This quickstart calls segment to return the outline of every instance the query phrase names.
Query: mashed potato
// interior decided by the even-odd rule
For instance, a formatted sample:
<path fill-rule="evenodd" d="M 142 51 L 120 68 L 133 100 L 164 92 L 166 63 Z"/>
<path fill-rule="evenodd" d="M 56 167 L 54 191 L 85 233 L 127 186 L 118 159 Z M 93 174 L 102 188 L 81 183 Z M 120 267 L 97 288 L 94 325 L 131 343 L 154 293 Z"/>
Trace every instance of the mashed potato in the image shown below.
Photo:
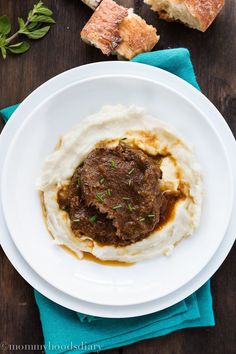
<path fill-rule="evenodd" d="M 43 201 L 46 213 L 47 226 L 54 239 L 56 244 L 66 246 L 76 253 L 79 257 L 83 259 L 83 252 L 88 252 L 103 260 L 113 260 L 125 262 L 137 262 L 158 255 L 169 254 L 178 242 L 192 234 L 200 221 L 203 193 L 203 189 L 200 168 L 191 150 L 176 134 L 174 130 L 161 121 L 147 114 L 142 108 L 118 106 L 104 106 L 100 112 L 86 118 L 70 131 L 62 136 L 56 150 L 49 155 L 43 165 L 37 183 L 37 189 L 43 193 Z M 64 185 L 68 184 L 77 166 L 81 164 L 87 156 L 100 141 L 107 141 L 107 144 L 116 145 L 121 137 L 126 137 L 126 143 L 133 147 L 137 147 L 150 155 L 162 154 L 163 158 L 161 163 L 162 177 L 160 188 L 166 190 L 181 191 L 185 197 L 179 200 L 175 207 L 174 214 L 170 220 L 160 228 L 152 232 L 149 236 L 142 240 L 126 246 L 101 245 L 86 235 L 75 237 L 71 229 L 71 222 L 67 213 L 59 208 L 57 197 L 57 193 Z"/>

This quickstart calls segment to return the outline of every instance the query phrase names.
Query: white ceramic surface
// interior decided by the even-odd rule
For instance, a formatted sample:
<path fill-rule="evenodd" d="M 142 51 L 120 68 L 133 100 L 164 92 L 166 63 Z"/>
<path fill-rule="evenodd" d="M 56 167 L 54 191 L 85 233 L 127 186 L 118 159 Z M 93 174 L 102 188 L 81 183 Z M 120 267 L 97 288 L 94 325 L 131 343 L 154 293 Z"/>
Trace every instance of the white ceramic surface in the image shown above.
<path fill-rule="evenodd" d="M 48 97 L 34 109 L 19 130 L 11 144 L 4 164 L 2 188 L 1 192 L 5 217 L 14 242 L 25 259 L 38 274 L 52 285 L 70 295 L 86 301 L 106 305 L 130 305 L 146 302 L 168 295 L 190 281 L 209 261 L 218 247 L 226 230 L 231 213 L 233 190 L 232 175 L 223 144 L 217 133 L 206 117 L 191 103 L 175 91 L 159 83 L 130 76 L 114 75 L 80 81 L 68 86 Z M 189 239 L 179 244 L 172 255 L 168 257 L 159 257 L 127 267 L 104 266 L 87 260 L 79 261 L 54 244 L 44 224 L 38 194 L 34 186 L 43 160 L 50 152 L 56 144 L 60 135 L 70 129 L 87 115 L 97 111 L 106 103 L 112 104 L 121 103 L 127 105 L 134 104 L 142 106 L 150 113 L 175 127 L 187 141 L 191 142 L 202 167 L 205 192 L 202 216 L 200 226 Z M 88 97 L 94 97 L 93 101 L 88 103 Z"/>
<path fill-rule="evenodd" d="M 228 129 L 222 119 L 223 118 L 220 118 L 219 114 L 207 100 L 201 95 L 199 96 L 198 92 L 194 90 L 187 85 L 187 86 L 189 90 L 188 95 L 189 93 L 189 98 L 191 98 L 191 94 L 198 100 L 200 100 L 198 102 L 202 104 L 199 107 L 203 108 L 205 104 L 205 112 L 209 114 L 208 118 L 215 116 L 215 122 L 213 119 L 212 121 L 216 127 L 218 126 L 218 128 L 221 127 L 220 132 L 225 131 L 226 137 L 228 134 L 228 140 L 230 141 L 231 138 L 231 151 L 233 142 L 232 141 L 232 137 Z M 156 74 L 157 78 L 155 79 L 159 80 L 159 82 L 164 79 L 165 79 L 166 73 L 163 72 L 159 70 L 155 71 L 157 70 L 144 66 L 142 66 L 146 71 L 145 73 L 141 73 L 145 76 L 149 76 L 147 75 L 146 75 L 149 70 L 149 74 Z M 186 84 L 184 83 L 180 80 L 171 75 L 173 80 L 173 83 L 178 86 L 179 84 L 179 92 L 180 92 L 182 88 L 184 90 L 181 91 L 185 93 L 186 88 Z M 159 308 L 158 307 L 153 305 L 153 310 L 155 306 L 155 310 L 158 309 L 160 309 L 160 306 L 163 306 L 163 301 L 165 298 L 163 298 L 159 300 Z M 14 116 L 6 129 L 6 130 L 10 131 L 12 125 L 13 125 L 15 117 L 14 119 Z M 172 302 L 176 300 L 176 298 L 173 292 L 173 296 L 172 300 L 170 300 L 170 296 L 166 298 L 169 298 L 169 302 L 166 303 L 170 304 Z M 4 132 L 2 138 L 1 136 L 1 140 L 2 142 L 7 133 Z M 127 67 L 127 71 L 132 72 L 130 65 Z M 100 68 L 103 69 L 103 71 L 104 69 L 104 64 L 103 64 L 100 64 Z M 110 69 L 113 70 L 115 69 L 113 65 L 113 64 L 112 63 Z M 87 65 L 87 69 L 92 69 L 98 64 L 94 65 L 93 64 L 93 68 L 88 68 L 88 66 Z M 71 74 L 73 73 L 69 72 L 67 73 L 69 74 L 71 79 L 72 79 Z M 50 83 L 49 81 L 48 86 L 49 89 L 50 87 Z M 26 105 L 28 103 L 26 102 L 22 105 Z M 143 305 L 142 306 L 138 306 L 140 310 Z M 135 64 L 136 68 L 132 68 L 134 69 L 137 69 L 137 67 Z M 132 307 L 126 307 L 126 309 L 130 308 Z M 19 118 L 18 119 L 20 120 L 20 116 L 18 115 Z M 47 86 L 45 83 L 44 88 L 45 90 L 45 85 Z M 17 125 L 18 124 L 15 124 L 15 128 Z M 84 67 L 82 71 L 86 68 Z M 124 67 L 122 63 L 123 68 L 124 70 Z M 140 65 L 138 65 L 140 68 L 141 69 Z M 199 286 L 199 281 L 198 284 L 197 286 Z M 60 80 L 61 81 L 60 79 L 58 82 L 58 84 Z M 21 119 L 23 119 L 23 117 L 21 116 L 22 117 Z M 196 282 L 195 285 L 193 286 L 196 286 Z M 74 71 L 73 75 L 75 73 Z M 33 96 L 33 95 L 34 94 L 30 95 Z M 194 287 L 190 288 L 193 289 L 193 288 Z M 103 65 L 103 68 L 102 67 L 102 65 Z M 79 69 L 74 69 L 77 70 Z M 207 111 L 208 108 L 208 113 Z M 208 274 L 209 276 L 209 271 Z M 177 83 L 176 81 L 177 79 Z"/>

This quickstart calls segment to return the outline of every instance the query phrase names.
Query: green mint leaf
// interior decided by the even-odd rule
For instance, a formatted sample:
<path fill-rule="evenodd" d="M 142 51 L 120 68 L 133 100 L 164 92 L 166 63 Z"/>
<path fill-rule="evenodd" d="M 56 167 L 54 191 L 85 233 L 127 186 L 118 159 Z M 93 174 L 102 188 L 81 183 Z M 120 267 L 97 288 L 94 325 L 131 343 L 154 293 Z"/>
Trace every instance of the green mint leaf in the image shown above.
<path fill-rule="evenodd" d="M 25 23 L 23 19 L 19 17 L 18 19 L 19 29 L 20 33 L 23 33 L 21 32 L 25 30 Z"/>
<path fill-rule="evenodd" d="M 32 14 L 36 14 L 39 9 L 43 6 L 43 2 L 41 1 L 38 2 L 38 3 L 33 6 L 33 10 L 30 11 L 32 11 L 31 14 L 32 16 Z M 30 17 L 30 14 L 29 15 Z"/>
<path fill-rule="evenodd" d="M 10 33 L 11 29 L 11 25 L 9 19 L 6 15 L 2 15 L 4 16 L 0 16 L 0 33 L 2 34 L 6 34 Z"/>
<path fill-rule="evenodd" d="M 37 8 L 39 8 L 43 6 L 43 4 L 44 6 L 43 1 L 40 0 L 36 5 L 33 5 Z"/>
<path fill-rule="evenodd" d="M 37 8 L 37 13 L 40 14 L 48 16 L 52 16 L 53 14 L 53 12 L 51 10 L 44 6 L 40 7 L 38 10 Z"/>
<path fill-rule="evenodd" d="M 27 29 L 28 31 L 32 31 L 32 30 L 37 28 L 40 27 L 40 23 L 35 22 L 31 22 L 28 26 L 27 24 Z"/>
<path fill-rule="evenodd" d="M 6 48 L 5 47 L 1 47 L 0 49 L 1 49 L 2 56 L 5 60 L 6 59 L 7 51 L 6 53 Z"/>
<path fill-rule="evenodd" d="M 30 45 L 26 42 L 19 42 L 19 43 L 12 45 L 8 46 L 7 48 L 11 53 L 16 54 L 21 54 L 26 52 L 30 47 Z"/>
<path fill-rule="evenodd" d="M 31 19 L 34 13 L 33 10 L 30 10 L 28 14 L 28 19 L 27 17 L 28 21 L 31 21 Z"/>
<path fill-rule="evenodd" d="M 0 36 L 0 47 L 5 47 L 7 43 L 6 38 L 6 36 Z"/>
<path fill-rule="evenodd" d="M 33 39 L 39 39 L 43 37 L 47 34 L 50 29 L 50 26 L 46 26 L 44 27 L 43 27 L 39 29 L 37 29 L 31 32 L 27 31 L 27 30 L 23 32 L 28 38 Z"/>
<path fill-rule="evenodd" d="M 50 16 L 42 15 L 35 15 L 31 18 L 31 22 L 35 22 L 38 23 L 36 22 L 47 23 L 55 23 L 55 21 Z"/>

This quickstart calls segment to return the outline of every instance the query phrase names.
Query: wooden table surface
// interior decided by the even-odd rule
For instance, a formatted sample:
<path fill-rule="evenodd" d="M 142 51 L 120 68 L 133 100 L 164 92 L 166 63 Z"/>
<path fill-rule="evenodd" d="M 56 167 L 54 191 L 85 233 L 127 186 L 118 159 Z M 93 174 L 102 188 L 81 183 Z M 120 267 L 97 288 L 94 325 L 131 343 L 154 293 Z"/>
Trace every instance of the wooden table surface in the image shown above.
<path fill-rule="evenodd" d="M 100 51 L 84 44 L 80 38 L 80 31 L 93 12 L 78 0 L 45 0 L 45 4 L 53 9 L 57 23 L 46 37 L 33 43 L 29 52 L 21 56 L 10 56 L 4 61 L 0 58 L 0 109 L 7 106 L 20 102 L 38 86 L 52 77 L 66 70 L 76 66 L 92 62 L 116 59 L 103 56 Z M 236 27 L 236 0 L 226 0 L 226 5 L 213 25 L 204 33 L 189 29 L 179 24 L 158 21 L 156 15 L 140 0 L 122 0 L 127 7 L 132 7 L 150 23 L 157 27 L 161 37 L 156 49 L 180 47 L 186 47 L 190 50 L 198 81 L 204 94 L 212 101 L 224 116 L 234 133 L 236 133 L 236 43 L 235 39 Z M 236 278 L 234 272 L 236 268 L 236 249 L 234 248 L 212 279 L 212 289 L 216 321 L 216 326 L 212 328 L 203 328 L 182 330 L 164 337 L 145 341 L 126 347 L 107 351 L 106 354 L 197 354 L 201 353 L 210 354 L 232 354 L 236 352 L 236 305 L 235 297 L 236 289 Z M 43 340 L 38 311 L 34 301 L 33 290 L 14 269 L 2 251 L 0 255 L 0 292 L 1 296 L 0 309 L 0 342 L 11 344 L 42 344 Z M 35 1 L 0 0 L 0 15 L 7 14 L 16 25 L 18 16 L 26 16 L 27 12 Z M 5 353 L 30 353 L 23 350 L 18 351 L 9 350 Z"/>

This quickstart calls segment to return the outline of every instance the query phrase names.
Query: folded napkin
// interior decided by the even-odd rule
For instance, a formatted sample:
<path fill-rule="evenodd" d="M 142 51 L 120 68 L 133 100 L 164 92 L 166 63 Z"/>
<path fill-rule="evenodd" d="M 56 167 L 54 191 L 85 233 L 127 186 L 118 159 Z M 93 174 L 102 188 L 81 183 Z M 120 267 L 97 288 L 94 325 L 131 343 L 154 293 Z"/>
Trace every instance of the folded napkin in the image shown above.
<path fill-rule="evenodd" d="M 84 314 L 71 311 L 53 302 L 45 297 L 41 294 L 35 291 L 35 298 L 39 309 L 45 341 L 45 352 L 58 354 L 67 353 L 88 353 L 127 345 L 145 339 L 161 336 L 183 328 L 206 326 L 215 326 L 210 285 L 210 280 L 193 294 L 184 300 L 164 310 L 152 314 L 134 318 L 122 319 L 110 319 L 95 317 Z M 180 77 L 199 89 L 194 73 L 188 50 L 183 48 L 164 50 L 139 55 L 133 59 L 133 61 L 158 67 L 168 71 Z M 18 105 L 6 108 L 0 111 L 5 121 L 7 121 Z"/>

